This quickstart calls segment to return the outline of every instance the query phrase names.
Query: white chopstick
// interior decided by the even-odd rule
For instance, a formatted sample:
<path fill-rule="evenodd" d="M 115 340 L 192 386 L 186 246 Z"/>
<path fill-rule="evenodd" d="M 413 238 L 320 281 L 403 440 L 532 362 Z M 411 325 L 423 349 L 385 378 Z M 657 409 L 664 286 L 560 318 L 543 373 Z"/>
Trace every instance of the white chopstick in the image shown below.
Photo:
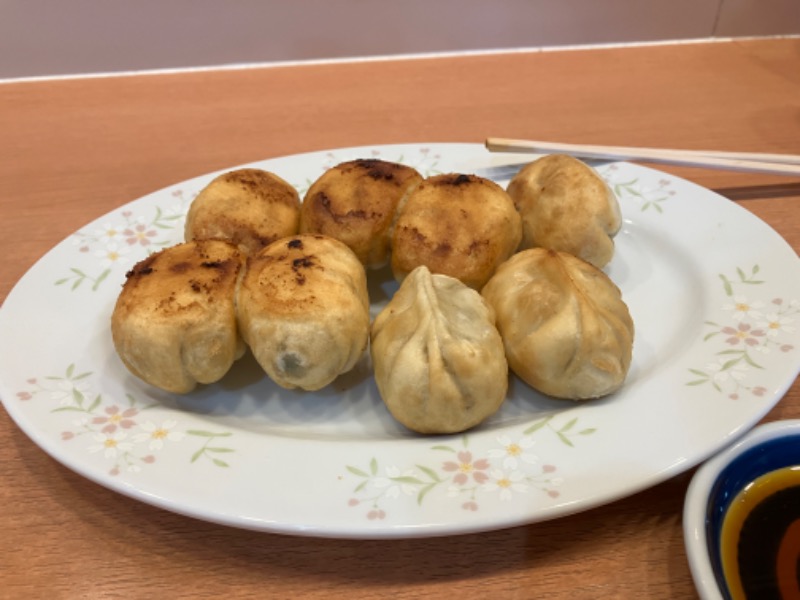
<path fill-rule="evenodd" d="M 551 154 L 557 153 L 570 155 L 578 158 L 635 161 L 730 170 L 791 175 L 800 175 L 800 155 L 728 152 L 680 150 L 570 144 L 500 138 L 488 138 L 485 143 L 488 150 L 496 152 Z"/>

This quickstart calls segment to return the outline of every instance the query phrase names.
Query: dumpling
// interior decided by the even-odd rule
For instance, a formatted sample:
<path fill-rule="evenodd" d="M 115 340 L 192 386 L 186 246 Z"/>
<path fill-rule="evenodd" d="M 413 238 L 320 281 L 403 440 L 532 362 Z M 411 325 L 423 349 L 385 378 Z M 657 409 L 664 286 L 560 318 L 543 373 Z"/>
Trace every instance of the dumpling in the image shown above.
<path fill-rule="evenodd" d="M 193 200 L 186 217 L 185 236 L 186 241 L 201 239 L 223 239 L 232 242 L 247 254 L 254 254 L 270 243 L 282 237 L 293 235 L 298 232 L 300 217 L 300 196 L 293 186 L 272 172 L 251 168 L 242 168 L 222 174 L 211 181 Z"/>
<path fill-rule="evenodd" d="M 246 272 L 239 287 L 237 298 L 238 320 L 241 332 L 258 362 L 273 381 L 287 389 L 317 390 L 329 384 L 339 375 L 352 369 L 365 350 L 369 339 L 369 305 L 365 269 L 353 252 L 343 243 L 323 235 L 296 235 L 276 241 L 248 259 Z"/>
<path fill-rule="evenodd" d="M 382 399 L 393 416 L 406 427 L 419 433 L 434 434 L 460 432 L 479 424 L 497 411 L 505 399 L 508 383 L 508 366 L 492 308 L 483 300 L 479 293 L 452 277 L 432 273 L 424 265 L 411 272 L 386 306 L 375 318 L 371 331 L 371 352 L 376 382 Z"/>
<path fill-rule="evenodd" d="M 243 257 L 235 246 L 223 241 L 209 240 L 183 243 L 157 252 L 136 264 L 128 274 L 112 313 L 111 328 L 114 346 L 123 363 L 133 374 L 154 386 L 175 393 L 188 393 L 199 383 L 212 383 L 223 377 L 235 361 L 243 355 L 246 347 L 237 330 L 234 300 L 236 284 L 243 266 Z"/>
<path fill-rule="evenodd" d="M 417 266 L 424 265 L 432 272 L 455 277 L 474 289 L 480 289 L 499 265 L 516 250 L 522 235 L 521 219 L 507 193 L 491 180 L 468 174 L 445 174 L 427 178 L 415 188 L 401 201 L 393 228 L 391 265 L 394 276 L 399 282 Z"/>
<path fill-rule="evenodd" d="M 619 232 L 622 222 L 618 200 L 611 189 L 595 170 L 578 159 L 569 156 L 556 154 L 543 157 L 523 167 L 510 181 L 507 190 L 522 218 L 523 234 L 520 249 L 542 247 L 570 253 L 600 268 L 609 263 L 614 253 L 613 237 Z"/>
<path fill-rule="evenodd" d="M 390 247 L 389 233 L 398 204 L 408 190 L 417 185 L 423 178 L 413 167 L 376 159 L 358 159 L 339 164 L 325 171 L 311 186 L 305 196 L 301 208 L 300 233 L 320 233 L 340 240 L 350 247 L 367 268 L 379 268 L 388 262 Z"/>
<path fill-rule="evenodd" d="M 624 383 L 632 358 L 634 324 L 620 291 L 607 275 L 592 265 L 568 253 L 536 248 L 520 252 L 503 264 L 483 289 L 482 295 L 496 311 L 498 327 L 503 338 L 507 358 L 512 371 L 531 386 L 544 394 L 563 399 L 590 399 L 608 394 L 618 389 Z"/>

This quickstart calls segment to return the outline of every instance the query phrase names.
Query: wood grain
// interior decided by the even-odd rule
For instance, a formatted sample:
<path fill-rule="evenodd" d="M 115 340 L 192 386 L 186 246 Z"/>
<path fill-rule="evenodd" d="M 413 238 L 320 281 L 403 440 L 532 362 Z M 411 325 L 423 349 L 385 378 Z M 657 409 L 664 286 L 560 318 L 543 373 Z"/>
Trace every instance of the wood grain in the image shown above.
<path fill-rule="evenodd" d="M 151 191 L 212 170 L 284 154 L 353 145 L 427 141 L 483 142 L 488 135 L 584 143 L 800 154 L 800 41 L 788 39 L 368 62 L 141 76 L 0 84 L 0 299 L 51 246 L 95 218 Z M 296 538 L 245 531 L 209 524 L 140 504 L 87 481 L 48 457 L 0 410 L 0 598 L 291 597 L 337 599 L 445 597 L 476 598 L 696 598 L 683 550 L 681 508 L 691 471 L 648 490 L 593 510 L 554 521 L 489 533 L 422 540 L 358 541 Z M 671 167 L 660 168 L 725 194 L 773 226 L 797 252 L 800 247 L 800 182 L 795 178 Z M 797 382 L 765 420 L 800 418 L 800 386 Z"/>

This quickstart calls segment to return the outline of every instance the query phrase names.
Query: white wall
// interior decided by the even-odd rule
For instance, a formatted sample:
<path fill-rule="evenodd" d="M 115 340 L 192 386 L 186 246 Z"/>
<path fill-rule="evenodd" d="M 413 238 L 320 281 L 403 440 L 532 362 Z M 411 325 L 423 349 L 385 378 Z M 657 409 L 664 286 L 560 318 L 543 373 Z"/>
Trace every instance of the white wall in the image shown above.
<path fill-rule="evenodd" d="M 800 0 L 228 0 L 0 0 L 0 78 L 224 65 L 229 64 L 436 52 L 740 36 L 800 33 Z"/>

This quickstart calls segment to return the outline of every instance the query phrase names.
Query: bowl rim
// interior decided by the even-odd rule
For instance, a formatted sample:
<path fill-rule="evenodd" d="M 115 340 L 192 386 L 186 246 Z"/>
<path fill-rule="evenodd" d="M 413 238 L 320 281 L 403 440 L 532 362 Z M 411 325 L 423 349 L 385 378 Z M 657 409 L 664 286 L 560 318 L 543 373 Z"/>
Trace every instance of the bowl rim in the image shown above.
<path fill-rule="evenodd" d="M 729 464 L 748 451 L 770 441 L 785 437 L 800 436 L 800 419 L 786 419 L 772 422 L 756 426 L 737 441 L 708 460 L 696 471 L 688 487 L 684 502 L 683 519 L 684 544 L 691 573 L 697 590 L 703 600 L 718 600 L 724 598 L 716 579 L 708 551 L 708 542 L 706 534 L 708 496 L 717 482 L 718 477 Z"/>

